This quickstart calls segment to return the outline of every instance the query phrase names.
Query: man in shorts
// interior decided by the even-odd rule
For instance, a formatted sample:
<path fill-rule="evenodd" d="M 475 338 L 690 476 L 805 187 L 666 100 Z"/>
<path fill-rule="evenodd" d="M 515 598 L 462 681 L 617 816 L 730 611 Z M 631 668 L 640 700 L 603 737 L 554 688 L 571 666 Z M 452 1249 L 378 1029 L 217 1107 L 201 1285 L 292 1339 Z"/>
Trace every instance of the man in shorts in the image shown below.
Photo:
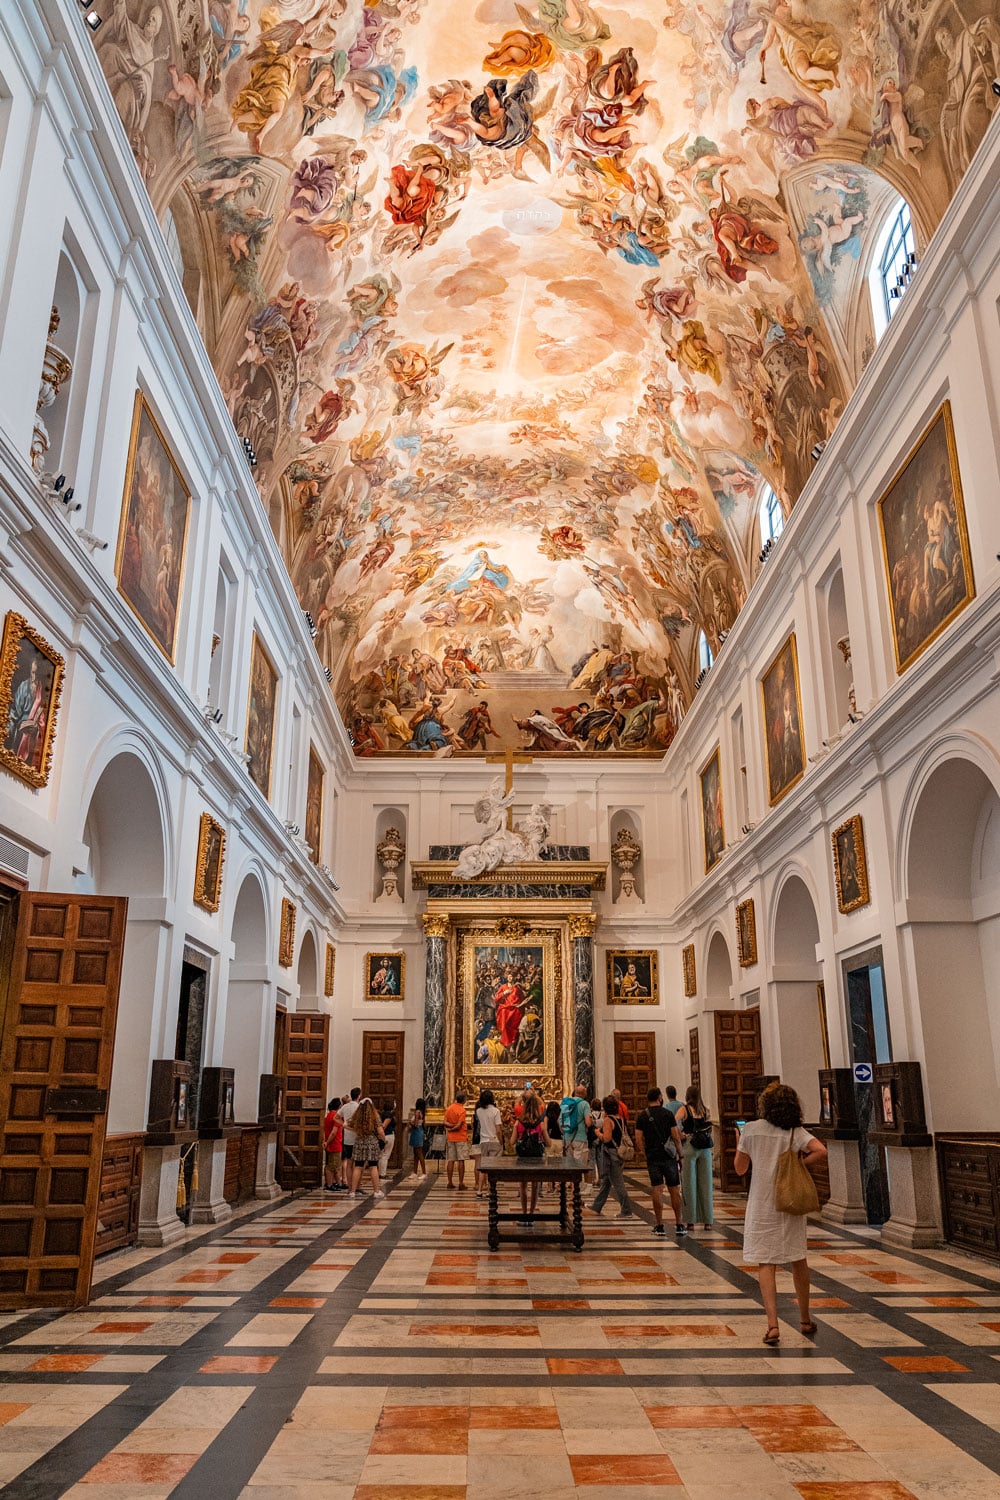
<path fill-rule="evenodd" d="M 343 1128 L 342 1154 L 346 1181 L 352 1169 L 348 1164 L 352 1162 L 356 1137 L 355 1132 L 350 1129 L 350 1122 L 358 1111 L 361 1095 L 361 1089 L 357 1087 L 350 1090 L 350 1100 L 342 1105 L 340 1111 L 340 1117 Z"/>
<path fill-rule="evenodd" d="M 446 1155 L 447 1189 L 454 1189 L 454 1174 L 456 1161 L 458 1165 L 458 1190 L 465 1190 L 465 1165 L 469 1155 L 468 1128 L 466 1113 L 466 1094 L 458 1091 L 454 1102 L 444 1111 L 444 1122 L 447 1132 Z"/>
<path fill-rule="evenodd" d="M 339 1113 L 341 1102 L 340 1097 L 334 1097 L 329 1101 L 323 1127 L 325 1156 L 324 1182 L 327 1191 L 336 1192 L 345 1191 L 345 1186 L 342 1180 L 342 1155 L 343 1133 L 341 1118 Z"/>
<path fill-rule="evenodd" d="M 664 1107 L 662 1092 L 654 1086 L 647 1092 L 647 1106 L 636 1119 L 636 1131 L 640 1147 L 645 1153 L 655 1219 L 653 1234 L 662 1238 L 666 1233 L 663 1221 L 663 1199 L 664 1187 L 668 1188 L 675 1219 L 677 1238 L 683 1238 L 688 1231 L 684 1227 L 680 1186 L 680 1164 L 682 1145 L 680 1132 L 669 1109 Z"/>

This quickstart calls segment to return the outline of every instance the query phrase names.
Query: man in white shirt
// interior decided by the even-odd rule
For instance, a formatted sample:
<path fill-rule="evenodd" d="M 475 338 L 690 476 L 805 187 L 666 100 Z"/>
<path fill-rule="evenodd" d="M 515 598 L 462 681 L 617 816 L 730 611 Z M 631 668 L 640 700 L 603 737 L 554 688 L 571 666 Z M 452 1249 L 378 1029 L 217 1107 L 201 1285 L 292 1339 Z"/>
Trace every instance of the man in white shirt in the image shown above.
<path fill-rule="evenodd" d="M 343 1129 L 343 1159 L 345 1163 L 353 1159 L 353 1154 L 356 1137 L 355 1132 L 349 1128 L 349 1123 L 358 1111 L 361 1095 L 361 1089 L 357 1087 L 351 1090 L 349 1101 L 342 1105 L 340 1111 L 340 1118 Z"/>

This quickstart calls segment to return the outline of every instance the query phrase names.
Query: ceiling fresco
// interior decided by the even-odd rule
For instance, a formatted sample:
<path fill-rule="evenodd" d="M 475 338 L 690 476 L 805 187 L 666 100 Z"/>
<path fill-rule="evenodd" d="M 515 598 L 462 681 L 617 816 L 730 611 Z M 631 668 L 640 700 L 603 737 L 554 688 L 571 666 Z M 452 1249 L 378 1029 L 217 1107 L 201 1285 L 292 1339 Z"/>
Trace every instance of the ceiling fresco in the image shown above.
<path fill-rule="evenodd" d="M 849 311 L 872 228 L 897 190 L 909 199 L 923 237 L 939 220 L 988 122 L 1000 60 L 1000 26 L 984 1 L 629 0 L 628 5 L 578 0 L 173 0 L 116 0 L 96 45 L 126 130 L 167 233 L 236 426 L 258 453 L 257 480 L 358 753 L 448 755 L 516 748 L 579 755 L 662 755 L 695 691 L 697 632 L 718 649 L 744 600 L 755 566 L 754 516 L 764 482 L 792 507 L 872 348 L 870 321 Z"/>

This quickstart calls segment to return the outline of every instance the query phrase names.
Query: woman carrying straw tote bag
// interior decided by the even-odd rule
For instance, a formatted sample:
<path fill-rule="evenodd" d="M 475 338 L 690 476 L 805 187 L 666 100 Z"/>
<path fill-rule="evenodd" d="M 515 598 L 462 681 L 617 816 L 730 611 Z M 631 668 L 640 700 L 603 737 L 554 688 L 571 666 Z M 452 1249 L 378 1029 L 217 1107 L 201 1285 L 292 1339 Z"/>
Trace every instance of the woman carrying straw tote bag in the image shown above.
<path fill-rule="evenodd" d="M 806 1249 L 807 1214 L 818 1209 L 818 1200 L 807 1167 L 826 1158 L 826 1147 L 802 1127 L 801 1103 L 793 1088 L 774 1082 L 765 1089 L 758 1100 L 759 1119 L 747 1123 L 741 1135 L 734 1163 L 737 1172 L 745 1175 L 752 1162 L 753 1170 L 744 1225 L 744 1261 L 757 1267 L 768 1327 L 762 1341 L 771 1348 L 780 1342 L 776 1281 L 778 1265 L 790 1265 L 803 1335 L 812 1337 L 818 1332 L 809 1310 L 810 1285 Z"/>

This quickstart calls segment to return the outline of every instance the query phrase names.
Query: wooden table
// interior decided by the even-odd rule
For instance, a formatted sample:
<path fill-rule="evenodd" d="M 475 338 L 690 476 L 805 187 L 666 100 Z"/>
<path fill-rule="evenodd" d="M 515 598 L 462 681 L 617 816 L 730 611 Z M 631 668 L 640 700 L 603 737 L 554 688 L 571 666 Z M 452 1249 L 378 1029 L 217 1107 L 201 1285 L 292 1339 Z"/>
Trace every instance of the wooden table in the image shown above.
<path fill-rule="evenodd" d="M 479 1170 L 489 1181 L 489 1220 L 488 1243 L 490 1250 L 497 1250 L 501 1243 L 499 1224 L 519 1221 L 526 1216 L 520 1209 L 515 1213 L 500 1213 L 498 1209 L 498 1187 L 500 1183 L 522 1184 L 557 1183 L 560 1190 L 560 1206 L 558 1212 L 531 1214 L 532 1221 L 559 1223 L 559 1232 L 542 1234 L 528 1233 L 503 1235 L 503 1239 L 509 1242 L 529 1239 L 533 1242 L 554 1241 L 568 1244 L 577 1252 L 582 1250 L 584 1243 L 581 1190 L 582 1183 L 591 1173 L 590 1166 L 568 1158 L 523 1159 L 513 1156 L 480 1159 Z M 572 1224 L 567 1201 L 567 1189 L 572 1186 Z"/>

